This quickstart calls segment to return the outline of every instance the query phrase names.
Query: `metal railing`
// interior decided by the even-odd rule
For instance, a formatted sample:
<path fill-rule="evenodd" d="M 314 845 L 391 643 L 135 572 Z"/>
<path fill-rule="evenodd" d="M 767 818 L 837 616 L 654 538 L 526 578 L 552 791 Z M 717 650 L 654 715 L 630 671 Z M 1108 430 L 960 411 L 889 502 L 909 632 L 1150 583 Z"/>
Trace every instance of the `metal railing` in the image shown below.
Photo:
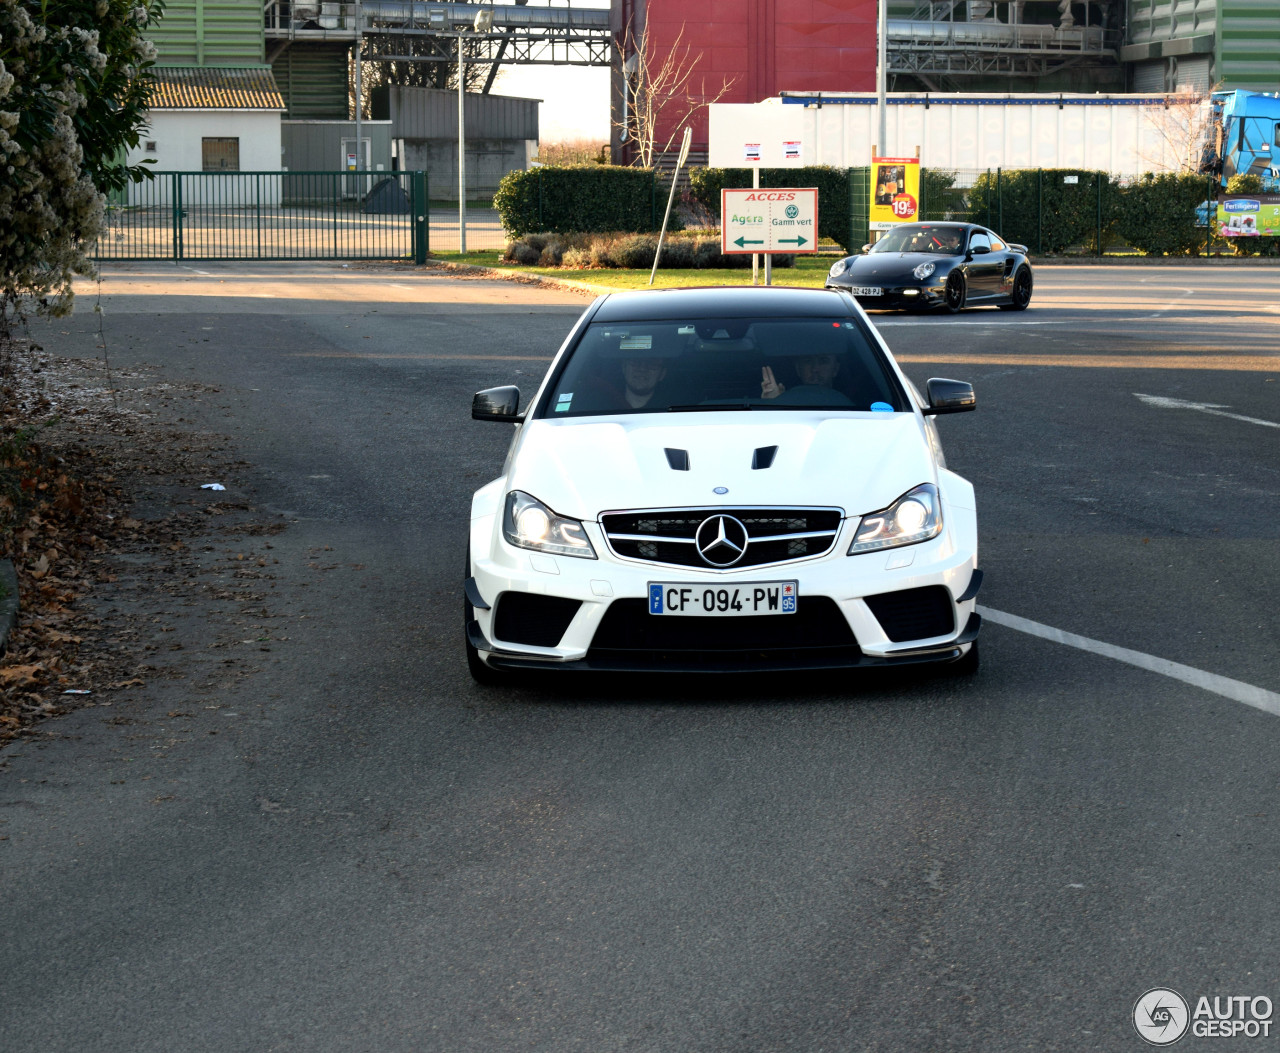
<path fill-rule="evenodd" d="M 186 259 L 190 260 L 371 259 L 409 259 L 425 263 L 429 247 L 428 190 L 425 172 L 274 172 L 156 172 L 151 179 L 132 185 L 109 201 L 106 227 L 93 255 L 100 260 Z"/>

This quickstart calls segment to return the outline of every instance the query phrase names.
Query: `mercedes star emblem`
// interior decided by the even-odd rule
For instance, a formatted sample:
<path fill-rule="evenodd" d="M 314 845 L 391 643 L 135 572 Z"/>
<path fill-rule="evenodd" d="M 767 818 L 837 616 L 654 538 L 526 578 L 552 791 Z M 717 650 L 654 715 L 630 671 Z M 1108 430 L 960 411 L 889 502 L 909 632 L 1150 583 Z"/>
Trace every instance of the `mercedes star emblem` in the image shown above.
<path fill-rule="evenodd" d="M 723 514 L 712 516 L 703 521 L 698 528 L 695 538 L 698 551 L 706 563 L 715 567 L 729 567 L 739 561 L 745 553 L 748 542 L 748 534 L 745 525 L 733 516 Z"/>

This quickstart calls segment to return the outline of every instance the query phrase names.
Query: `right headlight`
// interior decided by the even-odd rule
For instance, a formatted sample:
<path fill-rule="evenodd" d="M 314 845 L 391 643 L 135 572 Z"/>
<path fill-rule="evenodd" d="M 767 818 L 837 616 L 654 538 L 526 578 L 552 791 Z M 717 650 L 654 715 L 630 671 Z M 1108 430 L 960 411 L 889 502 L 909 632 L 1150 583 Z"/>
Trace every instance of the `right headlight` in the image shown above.
<path fill-rule="evenodd" d="M 925 262 L 914 268 L 913 273 L 917 280 L 924 280 L 934 273 L 937 264 L 933 262 Z"/>
<path fill-rule="evenodd" d="M 503 516 L 503 534 L 508 543 L 516 547 L 559 555 L 593 559 L 597 557 L 580 521 L 557 515 L 541 502 L 520 490 L 508 493 Z"/>
<path fill-rule="evenodd" d="M 938 489 L 932 484 L 926 482 L 903 495 L 888 508 L 864 515 L 847 553 L 852 554 L 918 543 L 936 537 L 943 527 Z"/>
<path fill-rule="evenodd" d="M 848 268 L 848 260 L 843 258 L 834 262 L 829 271 L 830 277 L 837 277 L 843 274 Z"/>

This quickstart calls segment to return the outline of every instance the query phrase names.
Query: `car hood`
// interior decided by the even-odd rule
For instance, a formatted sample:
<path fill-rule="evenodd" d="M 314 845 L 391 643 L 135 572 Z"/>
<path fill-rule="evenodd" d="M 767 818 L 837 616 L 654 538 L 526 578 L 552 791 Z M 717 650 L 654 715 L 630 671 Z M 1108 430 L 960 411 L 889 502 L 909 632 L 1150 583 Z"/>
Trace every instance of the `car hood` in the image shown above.
<path fill-rule="evenodd" d="M 889 279 L 910 276 L 913 270 L 922 263 L 931 262 L 937 264 L 937 271 L 946 272 L 962 258 L 926 253 L 872 253 L 849 258 L 842 278 L 856 277 L 860 280 L 872 278 Z"/>
<path fill-rule="evenodd" d="M 869 413 L 835 417 L 768 410 L 760 412 L 596 419 L 577 421 L 532 421 L 525 425 L 508 480 L 509 489 L 526 491 L 563 515 L 594 521 L 602 512 L 629 508 L 763 505 L 836 506 L 853 516 L 883 508 L 920 482 L 937 482 L 937 469 L 918 418 L 912 413 Z M 777 446 L 771 466 L 752 469 L 756 449 Z M 666 450 L 686 451 L 688 471 L 671 468 Z"/>

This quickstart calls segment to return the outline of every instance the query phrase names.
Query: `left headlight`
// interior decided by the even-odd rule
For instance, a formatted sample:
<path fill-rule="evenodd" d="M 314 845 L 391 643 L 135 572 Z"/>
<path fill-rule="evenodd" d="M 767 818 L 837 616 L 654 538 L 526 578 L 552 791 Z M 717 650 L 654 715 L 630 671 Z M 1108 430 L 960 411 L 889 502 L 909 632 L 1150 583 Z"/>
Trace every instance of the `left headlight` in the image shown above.
<path fill-rule="evenodd" d="M 560 555 L 593 559 L 597 557 L 580 521 L 559 516 L 535 498 L 519 490 L 508 493 L 503 516 L 503 534 L 508 543 L 516 547 Z"/>
<path fill-rule="evenodd" d="M 848 268 L 848 260 L 842 258 L 834 263 L 829 270 L 830 277 L 837 277 L 843 274 Z"/>
<path fill-rule="evenodd" d="M 912 273 L 919 280 L 924 280 L 934 273 L 937 265 L 933 262 L 926 262 L 915 267 Z"/>
<path fill-rule="evenodd" d="M 864 515 L 848 551 L 849 555 L 880 549 L 913 544 L 928 540 L 938 535 L 942 528 L 942 517 L 937 487 L 926 482 L 903 495 L 888 508 Z"/>

